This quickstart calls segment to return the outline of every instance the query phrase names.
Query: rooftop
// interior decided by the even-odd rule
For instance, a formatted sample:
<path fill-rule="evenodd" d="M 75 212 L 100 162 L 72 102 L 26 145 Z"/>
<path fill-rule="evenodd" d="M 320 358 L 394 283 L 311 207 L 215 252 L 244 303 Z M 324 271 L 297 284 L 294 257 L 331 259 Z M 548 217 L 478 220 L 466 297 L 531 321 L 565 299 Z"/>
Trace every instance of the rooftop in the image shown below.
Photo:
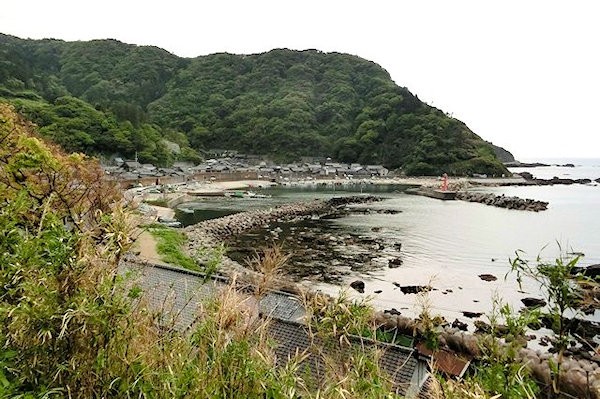
<path fill-rule="evenodd" d="M 299 298 L 283 292 L 271 291 L 258 301 L 259 314 L 269 320 L 268 331 L 274 341 L 277 366 L 283 366 L 297 354 L 307 354 L 301 365 L 307 366 L 316 385 L 325 377 L 325 358 L 348 359 L 355 351 L 376 349 L 380 351 L 379 363 L 381 368 L 387 372 L 396 392 L 403 395 L 412 392 L 417 392 L 423 381 L 418 371 L 419 362 L 413 349 L 355 337 L 350 338 L 350 345 L 327 345 L 304 324 L 305 311 Z M 160 309 L 165 322 L 172 323 L 178 330 L 185 331 L 193 327 L 200 304 L 228 284 L 225 278 L 216 277 L 205 280 L 205 276 L 200 273 L 165 265 L 140 263 L 128 261 L 122 264 L 122 269 L 132 271 L 138 283 L 147 294 L 150 305 L 156 309 Z"/>

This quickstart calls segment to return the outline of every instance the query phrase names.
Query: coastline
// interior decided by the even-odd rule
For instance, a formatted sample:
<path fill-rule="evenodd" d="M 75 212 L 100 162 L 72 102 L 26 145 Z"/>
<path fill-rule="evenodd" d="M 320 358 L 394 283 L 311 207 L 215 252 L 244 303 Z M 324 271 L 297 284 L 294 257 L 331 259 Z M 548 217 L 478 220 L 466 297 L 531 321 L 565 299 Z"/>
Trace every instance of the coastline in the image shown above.
<path fill-rule="evenodd" d="M 296 203 L 262 212 L 248 212 L 223 218 L 210 220 L 185 229 L 186 234 L 193 236 L 189 244 L 188 250 L 193 253 L 198 249 L 218 245 L 226 235 L 243 233 L 254 226 L 277 220 L 294 221 L 300 218 L 326 214 L 334 204 L 328 204 L 324 201 L 313 201 L 300 204 Z M 447 320 L 443 320 L 443 324 L 439 333 L 440 344 L 449 351 L 472 359 L 481 357 L 478 341 L 478 334 L 484 333 L 485 323 L 475 326 L 483 326 L 473 331 L 466 331 L 465 324 L 456 320 L 451 323 Z M 565 380 L 569 382 L 564 386 L 581 390 L 589 385 L 595 388 L 598 384 L 598 379 L 595 373 L 584 383 L 573 381 L 580 376 L 580 370 L 589 368 L 594 371 L 597 367 L 594 358 L 583 358 L 574 354 L 566 358 L 570 361 L 563 369 Z M 531 370 L 537 378 L 543 381 L 549 380 L 549 363 L 557 361 L 557 355 L 553 355 L 543 350 L 536 350 L 525 347 L 517 353 L 517 357 L 523 361 L 527 361 Z M 410 336 L 419 329 L 418 319 L 387 312 L 378 311 L 374 315 L 376 323 L 386 330 L 391 329 Z M 261 274 L 226 257 L 223 260 L 223 265 L 230 276 L 235 275 L 240 283 L 255 284 L 261 278 Z M 272 288 L 300 296 L 304 292 L 315 294 L 316 286 L 281 280 Z M 354 201 L 346 201 L 337 205 L 342 207 Z M 356 203 L 363 203 L 362 199 Z M 251 218 L 258 218 L 255 222 Z"/>
<path fill-rule="evenodd" d="M 335 245 L 337 260 L 331 260 L 330 267 L 340 269 L 334 276 L 337 287 L 349 285 L 346 276 L 361 275 L 366 278 L 368 292 L 384 290 L 384 294 L 376 295 L 377 299 L 400 301 L 400 306 L 411 306 L 407 296 L 393 297 L 396 287 L 391 283 L 399 282 L 403 285 L 426 285 L 428 277 L 422 277 L 416 271 L 427 271 L 428 275 L 444 275 L 444 279 L 438 282 L 439 290 L 432 293 L 436 301 L 446 301 L 445 294 L 455 298 L 460 296 L 461 306 L 451 311 L 460 317 L 461 311 L 479 312 L 488 308 L 489 296 L 486 292 L 489 286 L 498 286 L 508 290 L 507 283 L 482 284 L 471 270 L 474 264 L 486 273 L 503 274 L 497 270 L 517 247 L 534 254 L 544 243 L 522 247 L 520 236 L 512 231 L 519 221 L 526 220 L 527 226 L 535 226 L 547 219 L 525 215 L 537 212 L 499 211 L 488 210 L 479 205 L 445 205 L 441 202 L 423 201 L 402 196 L 402 205 L 394 200 L 390 203 L 372 206 L 361 213 L 357 212 L 350 215 L 354 227 L 358 221 L 360 227 L 356 236 L 344 227 L 344 233 L 338 234 L 333 231 L 313 230 L 324 236 L 318 237 L 309 231 L 305 233 L 297 229 L 294 240 L 302 240 L 302 247 L 296 248 L 301 257 L 306 252 L 303 248 L 326 242 Z M 436 177 L 427 178 L 377 179 L 341 181 L 335 179 L 293 182 L 293 185 L 307 184 L 312 185 L 343 184 L 347 185 L 409 182 L 433 185 L 439 184 Z M 478 248 L 484 248 L 474 252 L 466 246 L 453 244 L 453 248 L 460 248 L 462 252 L 446 248 L 445 243 L 451 244 L 456 239 L 454 232 L 466 224 L 474 224 L 467 232 L 468 241 L 479 243 Z M 242 247 L 259 248 L 267 243 L 262 240 L 277 238 L 281 232 L 277 225 L 272 225 L 270 229 L 264 230 L 265 224 L 259 224 L 260 240 L 241 243 Z M 493 234 L 507 244 L 498 248 L 489 244 L 488 228 L 481 222 L 490 216 L 499 217 L 501 228 Z M 225 204 L 236 204 L 236 212 L 257 208 L 252 205 L 267 201 L 259 208 L 266 209 L 282 201 L 258 200 L 233 200 L 226 200 Z M 237 187 L 248 187 L 265 181 L 243 181 L 220 184 L 215 182 L 204 185 L 206 189 Z M 232 243 L 233 257 L 238 265 L 244 265 L 244 256 L 253 254 L 252 250 L 241 255 L 235 248 L 239 243 Z M 427 220 L 425 225 L 435 230 L 415 229 L 406 222 L 407 218 L 420 221 Z M 379 247 L 374 257 L 359 251 L 357 245 L 369 246 L 368 240 L 373 242 L 369 245 Z M 387 269 L 388 258 L 400 258 L 404 259 L 404 267 Z M 149 197 L 181 199 L 181 192 L 161 194 L 149 194 Z M 443 244 L 432 248 L 423 244 L 425 236 Z M 410 226 L 411 235 L 399 236 L 392 232 Z M 446 274 L 449 267 L 458 267 L 460 278 Z M 498 184 L 498 179 L 481 179 L 491 186 Z M 383 215 L 384 211 L 398 209 L 399 215 Z M 517 187 L 506 196 L 515 195 L 516 190 L 526 190 L 531 193 L 531 189 Z M 304 201 L 312 196 L 290 196 L 298 201 Z M 519 306 L 520 295 L 514 294 L 513 306 Z M 430 222 L 435 220 L 444 220 L 439 229 Z M 207 243 L 206 248 L 221 243 L 220 239 Z M 594 190 L 594 187 L 578 186 L 577 190 Z M 388 308 L 395 305 L 383 302 L 379 307 Z M 394 250 L 396 243 L 403 246 L 401 251 Z M 495 193 L 505 192 L 502 187 L 497 187 Z M 591 249 L 578 247 L 586 252 L 595 253 Z M 216 204 L 222 202 L 210 200 L 206 204 Z M 362 267 L 358 265 L 360 259 L 366 259 Z M 350 223 L 350 219 L 345 218 L 341 225 Z M 470 289 L 474 289 L 475 293 L 464 295 Z M 387 276 L 379 282 L 378 275 Z M 410 313 L 410 309 L 399 309 L 403 312 Z M 330 187 L 325 189 L 331 196 L 332 192 Z M 371 271 L 375 271 L 374 278 L 370 278 Z M 318 267 L 315 273 L 322 273 Z M 472 180 L 463 178 L 462 182 Z M 416 209 L 412 204 L 419 204 Z M 308 279 L 308 284 L 315 284 Z"/>
<path fill-rule="evenodd" d="M 288 187 L 335 186 L 387 185 L 403 185 L 419 187 L 439 187 L 441 183 L 440 178 L 435 176 L 424 176 L 420 177 L 400 177 L 365 179 L 312 179 L 298 178 L 276 183 L 265 180 L 245 180 L 204 182 L 194 181 L 179 183 L 171 185 L 167 184 L 167 191 L 160 192 L 161 185 L 154 185 L 132 188 L 125 191 L 126 196 L 139 202 L 146 201 L 164 200 L 168 203 L 187 194 L 186 201 L 195 196 L 213 196 L 233 190 L 244 190 L 277 186 Z M 487 186 L 494 187 L 508 185 L 520 185 L 528 183 L 522 176 L 503 178 L 477 178 L 459 177 L 450 179 L 450 187 L 454 189 L 465 189 L 475 186 Z"/>
<path fill-rule="evenodd" d="M 477 350 L 476 335 L 471 332 L 466 333 L 459 328 L 447 326 L 440 335 L 441 342 L 454 350 L 465 353 L 469 356 L 477 357 Z M 290 186 L 305 184 L 309 185 L 318 184 L 402 184 L 435 187 L 438 183 L 437 178 L 405 178 L 401 179 L 382 179 L 362 181 L 340 181 L 335 179 L 303 182 L 304 181 L 293 182 Z M 243 234 L 246 228 L 234 218 L 229 224 L 235 227 L 240 232 L 234 232 L 227 229 L 221 232 L 213 232 L 208 234 L 205 228 L 195 232 L 200 237 L 195 243 L 190 243 L 188 250 L 192 252 L 199 248 L 209 248 L 219 244 L 229 234 Z M 527 360 L 533 365 L 535 374 L 542 378 L 547 379 L 547 369 L 548 360 L 553 355 L 547 355 L 542 352 L 529 349 L 525 349 L 518 353 L 519 358 Z M 377 312 L 378 324 L 404 331 L 409 332 L 414 330 L 414 318 Z M 241 282 L 256 282 L 260 274 L 225 256 L 223 260 L 224 268 L 230 272 L 239 276 Z M 209 183 L 202 188 L 207 192 L 214 192 L 218 190 L 253 188 L 253 183 L 245 180 L 240 182 L 223 182 L 227 184 Z M 315 284 L 308 285 L 304 280 L 298 283 L 290 282 L 287 285 L 284 281 L 278 288 L 286 292 L 297 293 L 304 289 L 313 292 L 319 287 Z M 287 219 L 286 215 L 273 213 L 272 217 L 249 224 L 250 228 L 255 225 L 263 225 L 270 220 Z M 500 186 L 506 179 L 482 179 L 486 186 Z M 161 194 L 151 194 L 157 198 L 166 196 L 176 198 L 181 197 L 181 192 Z M 322 211 L 321 205 L 314 208 L 308 207 L 305 216 L 310 217 L 311 211 Z M 473 184 L 473 179 L 456 179 L 462 184 L 469 185 Z M 588 367 L 588 363 L 582 360 L 576 367 Z M 578 369 L 574 366 L 573 375 L 577 375 Z M 218 223 L 210 220 L 207 225 Z M 362 296 L 351 295 L 360 299 Z M 190 227 L 185 230 L 195 230 Z M 515 182 L 514 178 L 509 182 Z M 238 219 L 240 214 L 236 214 Z"/>
<path fill-rule="evenodd" d="M 316 200 L 287 204 L 265 210 L 259 210 L 243 212 L 215 219 L 208 220 L 187 227 L 183 230 L 188 238 L 187 252 L 191 256 L 197 258 L 199 262 L 207 261 L 206 256 L 210 257 L 210 251 L 223 243 L 225 239 L 240 235 L 250 230 L 276 222 L 291 222 L 324 217 L 341 211 L 348 205 L 369 203 L 379 201 L 380 198 L 368 195 L 337 198 L 329 200 Z M 256 272 L 244 266 L 227 256 L 223 256 L 222 265 L 226 274 L 236 273 L 251 280 L 256 277 Z M 290 281 L 286 279 L 281 281 L 281 288 L 297 292 L 297 288 L 289 288 L 301 285 L 297 282 Z"/>

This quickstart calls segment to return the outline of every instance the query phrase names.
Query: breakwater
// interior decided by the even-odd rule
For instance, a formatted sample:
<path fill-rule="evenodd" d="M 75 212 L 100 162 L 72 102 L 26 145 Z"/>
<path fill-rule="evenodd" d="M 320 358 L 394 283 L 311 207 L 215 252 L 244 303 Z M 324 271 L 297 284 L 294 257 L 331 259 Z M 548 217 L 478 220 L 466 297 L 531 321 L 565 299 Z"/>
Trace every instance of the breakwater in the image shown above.
<path fill-rule="evenodd" d="M 338 197 L 327 200 L 317 200 L 287 204 L 269 209 L 243 212 L 215 219 L 207 220 L 183 229 L 188 239 L 187 252 L 201 264 L 211 263 L 212 250 L 222 244 L 224 240 L 276 222 L 290 222 L 333 215 L 343 211 L 346 205 L 371 203 L 382 200 L 382 198 L 373 196 L 349 196 L 345 197 Z M 242 265 L 224 255 L 220 261 L 220 271 L 229 275 L 236 275 L 239 282 L 251 283 L 261 279 L 261 274 Z M 288 279 L 281 279 L 274 284 L 280 290 L 293 293 L 299 293 L 297 284 Z"/>
<path fill-rule="evenodd" d="M 548 202 L 541 201 L 530 199 L 524 199 L 514 196 L 508 196 L 502 195 L 498 196 L 488 193 L 484 193 L 464 191 L 460 191 L 456 193 L 456 199 L 471 202 L 481 203 L 486 205 L 509 209 L 529 211 L 537 212 L 547 210 Z"/>
<path fill-rule="evenodd" d="M 600 183 L 600 178 L 593 180 L 589 178 L 582 178 L 578 179 L 554 177 L 549 179 L 535 178 L 531 173 L 527 172 L 518 173 L 525 181 L 512 183 L 510 185 L 526 186 L 533 185 L 541 186 L 556 185 L 564 185 L 583 184 Z"/>
<path fill-rule="evenodd" d="M 216 219 L 207 220 L 185 229 L 191 242 L 199 235 L 208 236 L 218 240 L 244 233 L 253 229 L 261 227 L 273 222 L 283 222 L 299 220 L 307 218 L 320 217 L 330 215 L 351 204 L 356 204 L 369 203 L 382 200 L 381 198 L 373 196 L 351 196 L 334 198 L 328 200 L 317 200 L 306 202 L 287 204 L 266 210 L 258 210 L 239 213 Z"/>

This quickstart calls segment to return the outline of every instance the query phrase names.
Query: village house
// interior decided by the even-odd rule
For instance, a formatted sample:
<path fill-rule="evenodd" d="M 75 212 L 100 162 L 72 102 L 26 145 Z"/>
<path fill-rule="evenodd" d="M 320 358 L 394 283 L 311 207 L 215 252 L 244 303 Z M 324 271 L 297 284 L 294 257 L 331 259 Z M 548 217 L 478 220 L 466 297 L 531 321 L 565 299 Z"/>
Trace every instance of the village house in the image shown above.
<path fill-rule="evenodd" d="M 212 153 L 226 154 L 226 156 L 211 158 L 197 165 L 190 162 L 176 162 L 170 167 L 157 167 L 148 163 L 144 164 L 131 160 L 124 160 L 120 158 L 115 158 L 110 165 L 103 166 L 106 174 L 114 178 L 122 180 L 134 180 L 165 177 L 174 177 L 186 179 L 194 175 L 225 174 L 229 176 L 240 175 L 256 174 L 256 178 L 282 179 L 299 178 L 314 176 L 345 178 L 360 178 L 381 177 L 389 175 L 389 170 L 381 165 L 362 165 L 358 163 L 349 164 L 334 162 L 329 159 L 322 163 L 293 163 L 281 165 L 274 164 L 269 161 L 261 160 L 255 156 L 238 154 L 234 151 L 220 150 L 212 150 Z"/>

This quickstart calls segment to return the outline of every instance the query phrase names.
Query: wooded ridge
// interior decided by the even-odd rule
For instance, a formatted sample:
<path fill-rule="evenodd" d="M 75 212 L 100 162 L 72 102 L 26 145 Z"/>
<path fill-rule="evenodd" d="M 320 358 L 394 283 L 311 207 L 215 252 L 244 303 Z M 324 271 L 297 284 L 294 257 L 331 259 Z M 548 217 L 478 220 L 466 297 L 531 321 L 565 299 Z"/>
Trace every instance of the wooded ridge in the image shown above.
<path fill-rule="evenodd" d="M 245 153 L 268 156 L 275 161 L 290 161 L 304 156 L 329 157 L 344 162 L 359 162 L 363 164 L 382 164 L 390 169 L 401 168 L 408 175 L 463 174 L 481 173 L 499 175 L 508 172 L 497 159 L 492 147 L 469 129 L 465 124 L 422 102 L 406 88 L 396 85 L 387 72 L 377 64 L 352 55 L 314 50 L 296 51 L 281 49 L 253 55 L 214 54 L 190 59 L 181 58 L 155 47 L 130 45 L 114 40 L 97 40 L 86 42 L 66 42 L 52 39 L 26 40 L 0 34 L 0 99 L 11 103 L 28 118 L 40 126 L 40 132 L 69 151 L 78 151 L 96 155 L 138 156 L 141 161 L 165 166 L 176 160 L 200 160 L 204 151 L 217 148 L 235 150 Z"/>

